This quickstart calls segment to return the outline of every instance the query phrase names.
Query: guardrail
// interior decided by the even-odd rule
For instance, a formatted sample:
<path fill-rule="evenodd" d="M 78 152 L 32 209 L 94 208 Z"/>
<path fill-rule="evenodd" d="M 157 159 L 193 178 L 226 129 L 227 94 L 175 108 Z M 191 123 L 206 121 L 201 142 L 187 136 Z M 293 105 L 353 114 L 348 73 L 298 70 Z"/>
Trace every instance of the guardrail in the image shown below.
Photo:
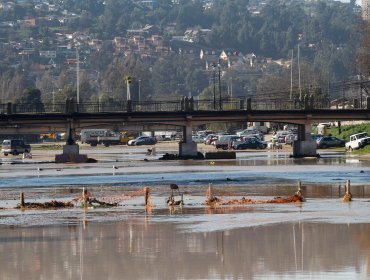
<path fill-rule="evenodd" d="M 72 113 L 101 113 L 124 112 L 168 112 L 191 111 L 227 111 L 250 110 L 291 110 L 314 109 L 330 109 L 331 101 L 326 98 L 316 98 L 310 97 L 303 100 L 293 99 L 253 99 L 249 98 L 245 99 L 238 99 L 208 100 L 196 100 L 186 97 L 178 101 L 130 101 L 101 102 L 85 102 L 77 104 L 73 99 L 67 99 L 65 103 L 43 104 L 35 104 L 13 103 L 0 104 L 0 114 L 48 114 L 53 113 L 57 114 Z M 370 97 L 365 104 L 366 109 L 370 109 Z M 361 109 L 363 107 L 353 106 Z"/>

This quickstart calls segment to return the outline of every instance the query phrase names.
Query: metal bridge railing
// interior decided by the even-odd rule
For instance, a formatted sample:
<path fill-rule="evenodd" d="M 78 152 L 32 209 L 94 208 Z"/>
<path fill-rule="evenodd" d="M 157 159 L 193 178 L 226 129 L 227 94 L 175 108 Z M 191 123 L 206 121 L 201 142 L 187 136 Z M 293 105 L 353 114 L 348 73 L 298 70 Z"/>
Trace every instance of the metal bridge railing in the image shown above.
<path fill-rule="evenodd" d="M 143 101 L 145 102 L 116 100 L 115 102 L 85 102 L 77 104 L 73 99 L 69 99 L 65 103 L 45 104 L 34 104 L 12 103 L 0 104 L 0 114 L 20 114 L 25 113 L 29 114 L 58 113 L 72 113 L 76 112 L 83 113 L 135 112 L 168 112 L 191 111 L 226 111 L 249 110 L 287 110 L 320 109 L 330 109 L 330 100 L 327 98 L 315 98 L 310 97 L 303 100 L 293 99 L 250 99 L 238 99 L 208 100 L 195 100 L 192 98 L 184 98 L 178 101 Z"/>

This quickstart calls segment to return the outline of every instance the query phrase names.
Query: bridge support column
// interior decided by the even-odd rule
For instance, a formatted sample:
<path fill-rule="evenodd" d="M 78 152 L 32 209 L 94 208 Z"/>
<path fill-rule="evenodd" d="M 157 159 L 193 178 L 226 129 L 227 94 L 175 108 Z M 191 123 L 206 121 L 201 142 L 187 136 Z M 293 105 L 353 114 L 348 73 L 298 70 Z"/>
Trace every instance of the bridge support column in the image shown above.
<path fill-rule="evenodd" d="M 192 140 L 192 127 L 191 122 L 188 122 L 186 126 L 184 127 L 183 128 L 183 136 L 182 140 L 179 144 L 179 156 L 182 157 L 192 157 L 197 156 L 197 144 L 193 141 Z"/>
<path fill-rule="evenodd" d="M 67 136 L 66 145 L 63 146 L 63 153 L 61 154 L 57 154 L 55 157 L 55 162 L 58 163 L 65 163 L 69 162 L 78 163 L 83 163 L 87 161 L 87 155 L 83 154 L 79 154 L 79 146 L 75 141 L 74 130 L 71 123 L 69 123 L 68 126 L 66 134 Z"/>
<path fill-rule="evenodd" d="M 317 155 L 317 146 L 316 142 L 312 139 L 311 134 L 311 124 L 305 124 L 303 125 L 298 125 L 298 140 L 294 141 L 293 144 L 293 156 L 294 158 L 307 157 L 316 157 Z"/>

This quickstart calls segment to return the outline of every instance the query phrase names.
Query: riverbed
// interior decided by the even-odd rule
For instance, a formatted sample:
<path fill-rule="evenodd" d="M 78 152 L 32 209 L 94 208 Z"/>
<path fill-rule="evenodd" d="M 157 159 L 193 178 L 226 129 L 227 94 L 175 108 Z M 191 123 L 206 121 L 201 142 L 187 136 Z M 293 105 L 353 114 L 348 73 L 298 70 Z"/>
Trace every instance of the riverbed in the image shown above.
<path fill-rule="evenodd" d="M 370 243 L 368 238 L 370 231 L 370 166 L 369 161 L 341 152 L 329 150 L 321 151 L 321 158 L 291 159 L 289 151 L 253 151 L 237 152 L 237 160 L 163 161 L 157 159 L 164 153 L 177 151 L 173 145 L 158 145 L 157 156 L 147 156 L 145 147 L 131 149 L 127 147 L 85 148 L 80 151 L 98 159 L 98 163 L 80 164 L 56 164 L 51 161 L 56 151 L 35 151 L 32 159 L 2 158 L 0 169 L 0 212 L 0 279 L 248 279 L 369 279 Z M 68 201 L 81 195 L 82 188 L 86 188 L 96 197 L 118 197 L 126 193 L 137 192 L 148 186 L 151 191 L 152 208 L 145 208 L 143 194 L 119 202 L 119 207 L 87 209 L 76 208 L 57 210 L 16 210 L 20 192 L 25 193 L 26 201 L 41 202 L 53 199 Z M 306 203 L 270 204 L 265 203 L 212 207 L 205 205 L 206 193 L 209 187 L 222 199 L 246 197 L 256 201 L 263 201 L 278 196 L 289 196 L 297 191 L 299 180 Z M 169 185 L 176 183 L 184 199 L 184 206 L 168 207 L 165 201 L 171 192 Z M 350 179 L 353 201 L 347 204 L 342 201 L 346 181 Z"/>

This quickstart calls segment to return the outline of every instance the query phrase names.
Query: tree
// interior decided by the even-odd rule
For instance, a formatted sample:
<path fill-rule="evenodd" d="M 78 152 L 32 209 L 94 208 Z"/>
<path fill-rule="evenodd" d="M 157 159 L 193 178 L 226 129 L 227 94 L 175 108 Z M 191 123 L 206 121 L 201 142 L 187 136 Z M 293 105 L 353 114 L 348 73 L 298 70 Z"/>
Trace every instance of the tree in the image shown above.
<path fill-rule="evenodd" d="M 363 36 L 356 54 L 356 59 L 358 71 L 363 75 L 367 77 L 370 77 L 370 23 L 368 22 L 362 27 L 363 31 Z"/>
<path fill-rule="evenodd" d="M 41 99 L 41 92 L 39 89 L 31 88 L 25 90 L 17 101 L 17 103 L 31 105 L 36 107 L 38 111 L 43 110 L 44 106 Z"/>

